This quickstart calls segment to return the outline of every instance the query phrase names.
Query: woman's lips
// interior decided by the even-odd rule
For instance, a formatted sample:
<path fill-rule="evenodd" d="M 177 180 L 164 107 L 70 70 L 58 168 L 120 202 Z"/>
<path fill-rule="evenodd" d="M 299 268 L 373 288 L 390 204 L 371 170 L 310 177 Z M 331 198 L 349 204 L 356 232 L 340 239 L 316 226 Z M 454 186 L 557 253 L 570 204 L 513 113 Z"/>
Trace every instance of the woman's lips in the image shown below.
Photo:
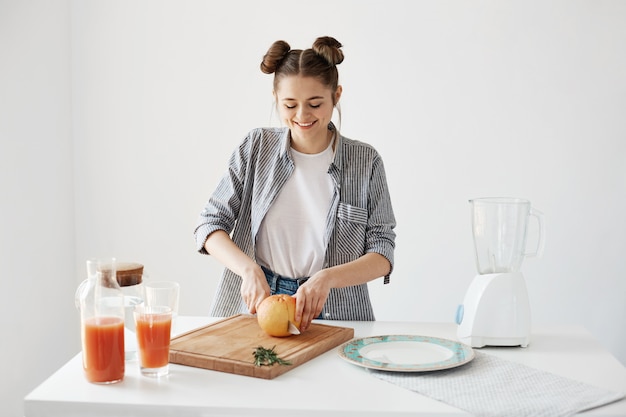
<path fill-rule="evenodd" d="M 315 122 L 315 121 L 313 122 L 293 122 L 297 125 L 302 128 L 307 128 L 312 126 Z"/>

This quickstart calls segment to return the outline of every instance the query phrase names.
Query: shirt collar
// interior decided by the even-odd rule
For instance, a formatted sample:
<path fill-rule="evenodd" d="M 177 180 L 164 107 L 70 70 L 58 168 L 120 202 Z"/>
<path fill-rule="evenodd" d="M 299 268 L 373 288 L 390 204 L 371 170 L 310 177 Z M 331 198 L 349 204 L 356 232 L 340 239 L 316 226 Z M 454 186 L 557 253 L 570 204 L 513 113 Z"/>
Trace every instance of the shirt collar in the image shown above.
<path fill-rule="evenodd" d="M 282 128 L 281 140 L 282 144 L 282 148 L 280 153 L 280 157 L 282 158 L 287 157 L 289 158 L 290 152 L 289 154 L 290 144 L 290 131 L 288 127 L 283 127 L 285 128 Z"/>
<path fill-rule="evenodd" d="M 335 132 L 335 147 L 334 158 L 332 163 L 336 168 L 337 170 L 341 171 L 342 167 L 343 157 L 342 159 L 343 149 L 343 137 L 332 122 L 329 124 L 329 128 Z"/>

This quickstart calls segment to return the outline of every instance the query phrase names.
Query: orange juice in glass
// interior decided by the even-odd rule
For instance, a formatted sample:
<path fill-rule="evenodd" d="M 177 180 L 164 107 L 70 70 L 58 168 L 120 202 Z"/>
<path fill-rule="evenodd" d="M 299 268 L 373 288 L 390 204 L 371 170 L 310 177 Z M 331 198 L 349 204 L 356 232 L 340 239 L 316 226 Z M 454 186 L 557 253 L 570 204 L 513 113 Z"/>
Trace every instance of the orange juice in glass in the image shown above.
<path fill-rule="evenodd" d="M 124 351 L 124 329 L 123 320 L 118 317 L 93 317 L 84 320 L 82 332 L 83 354 L 83 365 L 86 377 L 88 381 L 96 383 L 113 383 L 123 380 L 125 370 Z"/>
<path fill-rule="evenodd" d="M 158 377 L 167 375 L 169 371 L 169 357 L 170 337 L 172 317 L 172 309 L 166 306 L 150 306 L 140 305 L 135 307 L 134 314 L 138 347 L 140 369 L 142 374 L 147 376 Z"/>

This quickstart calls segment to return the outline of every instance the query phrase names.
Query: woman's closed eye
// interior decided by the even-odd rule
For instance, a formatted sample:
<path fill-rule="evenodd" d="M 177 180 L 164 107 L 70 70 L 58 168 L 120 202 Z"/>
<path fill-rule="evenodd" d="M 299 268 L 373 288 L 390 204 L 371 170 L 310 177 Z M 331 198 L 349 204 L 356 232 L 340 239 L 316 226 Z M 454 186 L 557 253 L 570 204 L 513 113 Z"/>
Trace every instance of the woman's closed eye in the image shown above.
<path fill-rule="evenodd" d="M 295 104 L 286 104 L 284 105 L 286 109 L 294 109 L 298 106 Z M 312 104 L 312 103 L 308 106 L 314 109 L 320 108 L 322 104 L 321 103 L 317 104 Z"/>

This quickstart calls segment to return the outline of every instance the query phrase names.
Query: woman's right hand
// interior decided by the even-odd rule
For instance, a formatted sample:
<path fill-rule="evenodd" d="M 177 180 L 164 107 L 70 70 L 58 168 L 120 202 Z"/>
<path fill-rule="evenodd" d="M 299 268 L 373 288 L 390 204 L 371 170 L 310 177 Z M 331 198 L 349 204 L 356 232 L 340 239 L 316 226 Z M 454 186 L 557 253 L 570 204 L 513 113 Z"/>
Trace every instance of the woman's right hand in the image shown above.
<path fill-rule="evenodd" d="M 260 266 L 237 247 L 228 234 L 223 230 L 216 230 L 208 236 L 204 246 L 207 253 L 212 255 L 228 268 L 236 274 L 242 277 L 242 283 L 240 293 L 242 298 L 251 314 L 256 314 L 256 308 L 263 299 L 270 295 L 270 289 L 263 271 Z"/>
<path fill-rule="evenodd" d="M 242 274 L 241 295 L 250 313 L 255 315 L 257 306 L 266 298 L 270 295 L 270 288 L 268 284 L 264 273 L 260 266 L 256 265 L 256 267 Z"/>

